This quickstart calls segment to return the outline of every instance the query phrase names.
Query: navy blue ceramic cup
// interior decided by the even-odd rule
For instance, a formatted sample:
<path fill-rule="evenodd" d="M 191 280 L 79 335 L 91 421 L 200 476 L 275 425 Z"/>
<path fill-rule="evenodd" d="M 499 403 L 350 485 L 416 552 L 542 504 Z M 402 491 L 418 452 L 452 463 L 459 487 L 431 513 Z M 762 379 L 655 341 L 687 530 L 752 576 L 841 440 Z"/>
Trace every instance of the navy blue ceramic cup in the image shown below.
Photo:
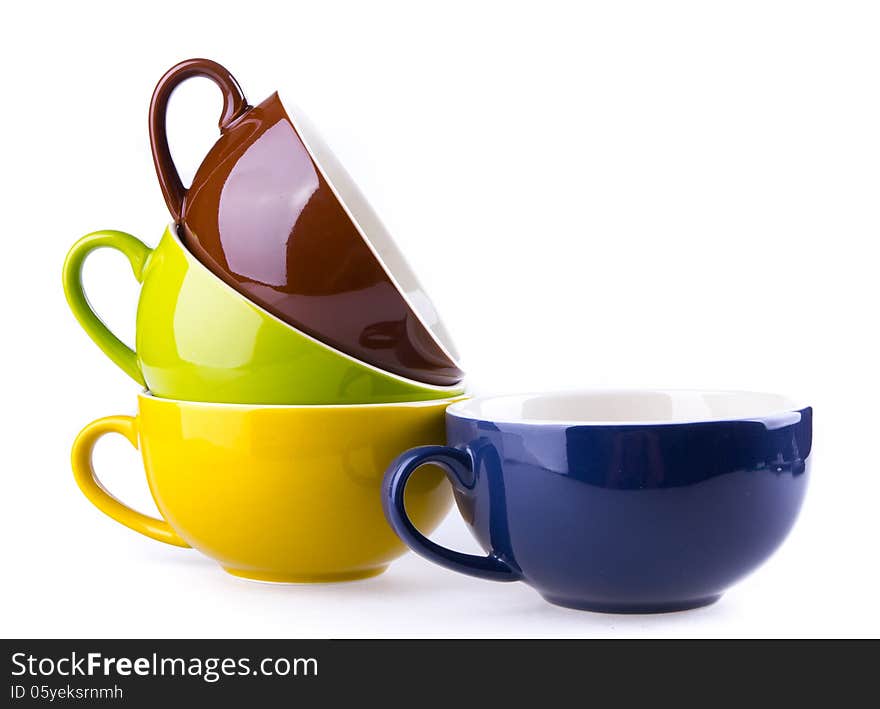
<path fill-rule="evenodd" d="M 767 560 L 787 536 L 801 507 L 807 483 L 812 436 L 812 411 L 777 395 L 733 392 L 595 391 L 473 399 L 453 404 L 446 412 L 448 446 L 425 446 L 404 453 L 391 464 L 384 481 L 383 502 L 386 516 L 398 535 L 417 553 L 445 567 L 474 576 L 499 581 L 525 581 L 549 601 L 566 607 L 607 612 L 641 613 L 683 610 L 715 602 L 726 589 Z M 409 520 L 403 502 L 407 480 L 420 466 L 430 463 L 442 466 L 452 484 L 459 511 L 488 556 L 475 556 L 444 548 L 424 537 Z"/>

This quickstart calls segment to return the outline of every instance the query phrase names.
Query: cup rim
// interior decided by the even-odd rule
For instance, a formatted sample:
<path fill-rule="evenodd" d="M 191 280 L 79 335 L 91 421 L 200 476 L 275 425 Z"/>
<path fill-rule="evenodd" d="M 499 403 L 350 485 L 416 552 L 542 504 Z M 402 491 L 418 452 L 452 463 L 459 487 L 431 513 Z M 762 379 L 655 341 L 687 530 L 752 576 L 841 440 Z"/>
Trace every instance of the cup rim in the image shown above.
<path fill-rule="evenodd" d="M 313 137 L 326 144 L 326 140 L 312 125 L 304 111 L 296 103 L 291 103 L 292 110 L 288 110 L 277 89 L 269 98 L 276 98 L 284 114 L 293 127 L 298 138 L 305 148 L 310 158 L 329 187 L 334 197 L 396 290 L 423 327 L 446 356 L 456 367 L 461 368 L 461 358 L 441 316 L 435 311 L 442 330 L 448 341 L 444 341 L 441 335 L 427 323 L 421 312 L 401 285 L 400 279 L 393 273 L 371 240 L 349 206 L 342 198 L 325 165 L 321 164 L 306 134 L 313 133 Z M 433 303 L 403 253 L 389 233 L 388 238 L 398 258 L 408 272 L 407 276 L 428 300 Z M 360 191 L 353 178 L 349 178 L 356 188 Z M 327 150 L 333 152 L 328 143 Z"/>
<path fill-rule="evenodd" d="M 450 397 L 460 395 L 453 392 L 463 392 L 466 388 L 466 376 L 456 385 L 436 385 L 405 377 L 354 357 L 325 343 L 273 314 L 248 298 L 220 278 L 204 265 L 185 245 L 179 235 L 177 222 L 170 222 L 165 230 L 181 251 L 189 264 L 203 271 L 216 281 L 219 286 L 229 291 L 259 312 L 284 327 L 292 330 L 298 335 L 332 354 L 337 355 L 362 366 L 371 371 L 391 378 L 405 384 L 429 391 L 441 393 L 450 392 Z"/>
<path fill-rule="evenodd" d="M 232 409 L 279 409 L 318 410 L 344 409 L 409 408 L 449 407 L 449 405 L 460 401 L 469 396 L 463 393 L 442 399 L 428 399 L 412 401 L 360 403 L 350 404 L 255 404 L 228 402 L 207 402 L 176 399 L 158 396 L 145 389 L 138 392 L 138 399 L 144 399 L 172 405 L 183 405 L 190 407 Z"/>
<path fill-rule="evenodd" d="M 531 427 L 561 426 L 566 427 L 591 427 L 686 426 L 696 424 L 741 421 L 763 422 L 770 429 L 779 428 L 800 421 L 802 413 L 811 408 L 789 397 L 775 393 L 741 390 L 621 388 L 595 388 L 509 394 L 481 397 L 471 397 L 451 404 L 447 410 L 447 416 L 464 420 L 481 421 L 504 424 L 516 424 Z M 484 404 L 521 404 L 528 399 L 546 399 L 596 396 L 613 397 L 646 396 L 660 395 L 680 399 L 710 396 L 777 399 L 780 405 L 746 414 L 692 416 L 666 419 L 650 418 L 594 419 L 561 416 L 557 418 L 530 418 L 526 416 L 501 413 L 497 415 L 488 415 L 480 410 Z"/>

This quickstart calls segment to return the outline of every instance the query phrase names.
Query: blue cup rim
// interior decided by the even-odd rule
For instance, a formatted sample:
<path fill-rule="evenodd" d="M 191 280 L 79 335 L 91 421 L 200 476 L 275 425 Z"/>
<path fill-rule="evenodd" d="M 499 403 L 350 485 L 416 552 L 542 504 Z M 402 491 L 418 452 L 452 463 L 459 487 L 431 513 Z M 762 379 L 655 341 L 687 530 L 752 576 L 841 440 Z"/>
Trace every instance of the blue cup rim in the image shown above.
<path fill-rule="evenodd" d="M 764 392 L 728 390 L 670 389 L 641 389 L 597 388 L 511 394 L 473 398 L 454 403 L 446 410 L 447 416 L 467 420 L 530 426 L 594 427 L 645 426 L 668 426 L 737 421 L 754 421 L 763 423 L 769 428 L 776 428 L 798 422 L 809 406 L 799 404 L 787 396 Z M 657 416 L 657 404 L 668 407 L 663 416 Z M 532 404 L 532 414 L 523 414 L 526 402 Z"/>

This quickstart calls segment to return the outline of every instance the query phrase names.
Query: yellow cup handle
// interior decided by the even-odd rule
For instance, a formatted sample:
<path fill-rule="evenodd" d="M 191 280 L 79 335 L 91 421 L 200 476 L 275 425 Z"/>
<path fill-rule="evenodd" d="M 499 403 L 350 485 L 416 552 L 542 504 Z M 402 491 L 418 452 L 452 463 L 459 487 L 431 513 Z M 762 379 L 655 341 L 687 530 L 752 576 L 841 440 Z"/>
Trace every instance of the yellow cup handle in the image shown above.
<path fill-rule="evenodd" d="M 122 434 L 137 450 L 138 444 L 137 419 L 133 417 L 120 415 L 102 418 L 94 421 L 83 428 L 74 442 L 71 454 L 71 462 L 75 479 L 81 491 L 97 508 L 121 524 L 148 537 L 172 545 L 189 548 L 189 546 L 173 529 L 166 521 L 154 518 L 136 511 L 125 505 L 110 493 L 97 478 L 92 462 L 92 456 L 95 445 L 100 438 L 109 433 Z"/>

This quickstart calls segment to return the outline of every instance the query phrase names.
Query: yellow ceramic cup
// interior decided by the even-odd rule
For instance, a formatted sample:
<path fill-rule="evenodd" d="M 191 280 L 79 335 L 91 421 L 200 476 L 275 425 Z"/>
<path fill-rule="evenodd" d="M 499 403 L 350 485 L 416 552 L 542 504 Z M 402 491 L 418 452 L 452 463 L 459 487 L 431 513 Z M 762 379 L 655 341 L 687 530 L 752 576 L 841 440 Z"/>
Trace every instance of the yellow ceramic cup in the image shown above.
<path fill-rule="evenodd" d="M 377 575 L 406 550 L 384 519 L 380 496 L 384 469 L 403 449 L 445 442 L 444 412 L 451 400 L 382 404 L 309 406 L 262 406 L 185 402 L 158 398 L 146 393 L 140 395 L 138 417 L 113 416 L 96 420 L 82 429 L 72 448 L 72 466 L 79 488 L 95 506 L 123 525 L 159 541 L 183 547 L 191 546 L 217 561 L 230 574 L 256 580 L 276 582 L 322 582 L 352 580 Z M 120 433 L 141 451 L 150 489 L 163 520 L 134 511 L 112 496 L 97 479 L 91 457 L 96 441 L 107 433 Z M 447 514 L 453 498 L 442 471 L 427 465 L 407 488 L 407 513 L 425 534 L 433 530 Z"/>

